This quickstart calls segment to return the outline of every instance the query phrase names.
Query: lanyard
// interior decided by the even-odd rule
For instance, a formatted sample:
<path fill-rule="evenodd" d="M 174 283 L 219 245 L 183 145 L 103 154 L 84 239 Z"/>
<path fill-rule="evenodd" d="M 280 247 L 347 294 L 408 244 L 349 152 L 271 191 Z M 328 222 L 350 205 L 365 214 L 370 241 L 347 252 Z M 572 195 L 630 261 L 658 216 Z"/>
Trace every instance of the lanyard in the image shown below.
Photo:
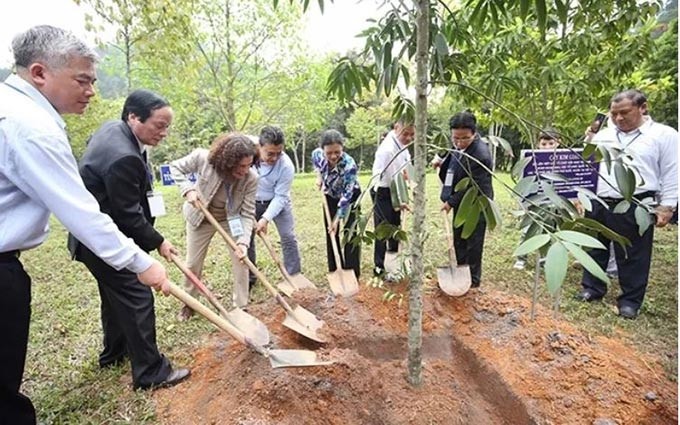
<path fill-rule="evenodd" d="M 618 131 L 616 132 L 616 136 L 619 143 L 620 146 L 621 144 L 621 147 L 626 148 L 629 146 L 642 134 L 640 130 L 638 128 L 638 132 L 637 135 L 635 135 L 631 141 L 627 143 L 625 147 L 623 145 L 620 138 L 620 132 Z"/>
<path fill-rule="evenodd" d="M 225 182 L 224 184 L 226 196 L 227 198 L 225 206 L 226 210 L 228 216 L 231 210 L 230 207 L 232 204 L 232 190 L 231 192 L 232 187 L 231 183 L 229 183 Z"/>

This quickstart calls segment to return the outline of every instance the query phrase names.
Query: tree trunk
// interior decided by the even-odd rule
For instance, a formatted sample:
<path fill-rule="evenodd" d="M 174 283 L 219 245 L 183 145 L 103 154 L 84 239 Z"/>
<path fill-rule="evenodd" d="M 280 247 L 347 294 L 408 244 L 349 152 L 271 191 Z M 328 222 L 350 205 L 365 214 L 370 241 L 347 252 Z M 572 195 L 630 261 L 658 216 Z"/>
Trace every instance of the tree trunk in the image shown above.
<path fill-rule="evenodd" d="M 226 104 L 225 107 L 227 122 L 230 131 L 236 130 L 237 126 L 235 109 L 234 80 L 234 65 L 233 50 L 230 35 L 230 24 L 231 20 L 230 7 L 230 0 L 225 0 L 225 20 L 226 26 L 225 31 L 227 51 L 227 75 L 228 75 L 226 88 L 225 99 Z"/>
<path fill-rule="evenodd" d="M 306 137 L 306 133 L 303 129 L 302 134 L 302 144 L 301 165 L 301 172 L 305 172 L 306 149 L 306 142 L 307 144 Z"/>
<path fill-rule="evenodd" d="M 415 111 L 415 126 L 416 130 L 414 146 L 414 172 L 415 176 L 414 204 L 419 208 L 415 207 L 411 239 L 411 260 L 412 268 L 409 286 L 408 352 L 408 379 L 412 386 L 420 386 L 422 382 L 422 288 L 424 274 L 423 265 L 423 258 L 425 211 L 426 158 L 427 148 L 427 92 L 429 76 L 429 53 L 428 49 L 429 25 L 429 0 L 417 0 L 416 26 L 417 36 L 416 62 L 417 66 L 417 77 Z"/>

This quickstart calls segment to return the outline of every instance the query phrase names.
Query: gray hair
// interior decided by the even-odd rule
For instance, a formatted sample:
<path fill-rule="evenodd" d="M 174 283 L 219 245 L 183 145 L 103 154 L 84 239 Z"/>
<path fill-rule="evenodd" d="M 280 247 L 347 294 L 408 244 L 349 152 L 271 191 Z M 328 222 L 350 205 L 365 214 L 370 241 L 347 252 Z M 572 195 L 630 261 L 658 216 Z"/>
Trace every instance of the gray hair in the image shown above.
<path fill-rule="evenodd" d="M 98 57 L 95 51 L 88 46 L 71 32 L 48 25 L 39 25 L 31 28 L 15 37 L 12 42 L 12 47 L 16 68 L 27 68 L 32 64 L 38 62 L 54 68 L 59 68 L 65 65 L 71 58 L 86 58 L 96 63 Z"/>

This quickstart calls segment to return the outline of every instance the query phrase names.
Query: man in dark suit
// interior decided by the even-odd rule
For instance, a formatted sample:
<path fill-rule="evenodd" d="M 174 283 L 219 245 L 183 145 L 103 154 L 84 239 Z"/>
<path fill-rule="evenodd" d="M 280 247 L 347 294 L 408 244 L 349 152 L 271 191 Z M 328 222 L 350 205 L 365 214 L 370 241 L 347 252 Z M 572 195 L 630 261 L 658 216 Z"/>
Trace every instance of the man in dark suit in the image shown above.
<path fill-rule="evenodd" d="M 153 227 L 155 212 L 150 206 L 149 198 L 153 195 L 151 183 L 152 175 L 147 163 L 147 147 L 157 145 L 167 136 L 167 130 L 172 120 L 172 111 L 167 101 L 153 92 L 145 90 L 137 90 L 129 95 L 123 107 L 122 120 L 107 122 L 92 136 L 79 165 L 79 170 L 86 187 L 98 201 L 101 211 L 109 215 L 121 231 L 147 252 L 155 249 L 168 260 L 178 251 Z M 101 317 L 104 336 L 104 348 L 99 357 L 100 367 L 106 367 L 120 363 L 129 357 L 132 365 L 133 387 L 142 389 L 173 385 L 187 378 L 190 370 L 172 368 L 167 358 L 160 353 L 156 344 L 154 299 L 150 289 L 140 283 L 135 274 L 126 269 L 117 271 L 105 263 L 84 245 L 69 234 L 69 249 L 73 257 L 85 264 L 97 281 L 101 299 Z"/>
<path fill-rule="evenodd" d="M 477 132 L 475 116 L 468 112 L 462 112 L 453 116 L 450 120 L 450 126 L 454 151 L 450 151 L 440 168 L 439 176 L 444 184 L 441 193 L 440 198 L 443 203 L 441 210 L 449 212 L 452 208 L 456 214 L 466 192 L 472 187 L 476 187 L 488 198 L 493 199 L 493 191 L 490 170 L 492 166 L 492 159 L 487 145 L 481 138 Z M 486 222 L 481 211 L 479 221 L 475 229 L 467 239 L 462 238 L 462 226 L 454 229 L 454 245 L 459 265 L 466 264 L 470 266 L 472 278 L 472 287 L 479 287 L 481 279 L 482 259 Z M 471 183 L 463 189 L 456 191 L 455 187 L 464 177 L 470 177 Z"/>

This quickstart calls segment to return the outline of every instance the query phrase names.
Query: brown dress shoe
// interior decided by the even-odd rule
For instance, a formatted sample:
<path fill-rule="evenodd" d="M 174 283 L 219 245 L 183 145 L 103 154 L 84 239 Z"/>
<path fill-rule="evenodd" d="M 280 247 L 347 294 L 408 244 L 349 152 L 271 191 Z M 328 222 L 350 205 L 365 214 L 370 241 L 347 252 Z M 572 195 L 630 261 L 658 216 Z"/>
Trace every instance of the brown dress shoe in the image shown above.
<path fill-rule="evenodd" d="M 185 304 L 177 315 L 177 320 L 181 322 L 189 320 L 193 315 L 195 311 L 188 306 L 186 305 Z"/>

